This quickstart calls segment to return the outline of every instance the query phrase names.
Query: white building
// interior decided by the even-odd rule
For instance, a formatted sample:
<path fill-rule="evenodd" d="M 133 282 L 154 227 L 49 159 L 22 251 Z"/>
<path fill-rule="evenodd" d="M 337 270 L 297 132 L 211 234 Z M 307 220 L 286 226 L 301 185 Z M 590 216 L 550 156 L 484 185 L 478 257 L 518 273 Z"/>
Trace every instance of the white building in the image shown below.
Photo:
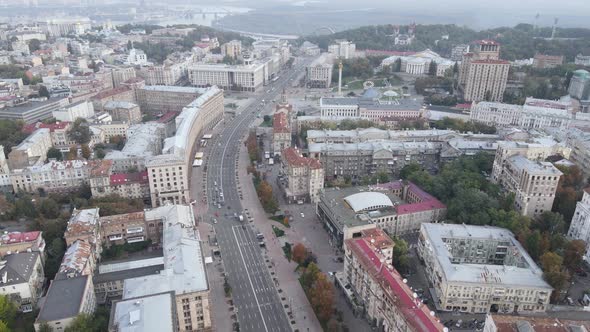
<path fill-rule="evenodd" d="M 413 75 L 420 75 L 429 74 L 430 66 L 431 62 L 435 62 L 437 66 L 436 76 L 443 77 L 446 71 L 454 66 L 455 62 L 442 57 L 429 49 L 427 50 L 410 55 L 402 56 L 397 55 L 386 58 L 381 63 L 381 67 L 393 65 L 399 59 L 401 62 L 401 71 Z"/>
<path fill-rule="evenodd" d="M 570 101 L 565 102 L 539 99 L 528 97 L 523 105 L 516 105 L 482 101 L 478 103 L 474 102 L 471 107 L 470 120 L 476 122 L 498 127 L 516 127 L 524 129 L 541 129 L 550 127 L 557 128 L 564 130 L 569 127 L 573 118 L 573 107 Z"/>
<path fill-rule="evenodd" d="M 324 186 L 324 171 L 319 160 L 311 158 L 303 157 L 297 149 L 290 147 L 282 151 L 282 172 L 287 178 L 287 182 L 285 186 L 285 195 L 290 202 L 303 201 L 311 201 L 313 204 L 319 202 L 319 194 Z"/>
<path fill-rule="evenodd" d="M 24 312 L 31 312 L 37 306 L 37 302 L 42 294 L 44 278 L 43 265 L 40 252 L 18 252 L 4 256 L 0 262 L 0 295 L 5 295 L 15 302 L 19 311 Z"/>
<path fill-rule="evenodd" d="M 13 170 L 44 162 L 48 151 L 52 146 L 51 134 L 49 129 L 45 128 L 41 128 L 36 130 L 17 146 L 12 148 L 11 152 L 8 155 L 8 164 L 11 170 Z"/>
<path fill-rule="evenodd" d="M 242 45 L 241 41 L 237 40 L 233 40 L 231 41 L 221 45 L 221 53 L 223 56 L 227 56 L 233 58 L 237 58 L 241 55 L 242 51 Z"/>
<path fill-rule="evenodd" d="M 145 80 L 145 85 L 166 85 L 170 86 L 175 85 L 178 80 L 187 72 L 187 63 L 176 63 L 169 65 L 170 64 L 148 66 L 144 66 L 137 70 L 137 75 Z"/>
<path fill-rule="evenodd" d="M 72 33 L 78 35 L 83 34 L 87 31 L 91 30 L 91 22 L 89 18 L 86 17 L 82 18 L 60 18 L 52 19 L 48 20 L 46 25 L 47 31 L 50 35 L 55 36 L 65 36 Z"/>
<path fill-rule="evenodd" d="M 435 305 L 442 311 L 457 311 L 467 313 L 486 313 L 490 312 L 513 313 L 541 313 L 546 312 L 553 289 L 543 278 L 543 273 L 512 233 L 505 229 L 496 227 L 449 224 L 432 224 L 426 223 L 421 225 L 418 243 L 418 254 L 425 264 L 427 277 L 434 289 Z"/>
<path fill-rule="evenodd" d="M 7 160 L 6 160 L 4 152 L 4 146 L 0 145 L 0 190 L 6 189 L 6 187 L 11 186 L 10 173 L 10 171 Z"/>
<path fill-rule="evenodd" d="M 144 51 L 139 49 L 132 48 L 129 52 L 124 61 L 124 64 L 129 65 L 146 65 L 148 64 L 147 57 Z"/>
<path fill-rule="evenodd" d="M 337 57 L 340 57 L 344 59 L 349 59 L 356 56 L 356 46 L 354 43 L 344 40 L 336 40 L 334 44 L 328 46 L 328 52 L 332 54 Z"/>
<path fill-rule="evenodd" d="M 188 67 L 188 76 L 190 81 L 193 86 L 202 87 L 217 86 L 226 89 L 242 91 L 257 91 L 267 82 L 268 76 L 266 72 L 267 68 L 266 63 L 255 63 L 243 65 L 209 64 L 199 63 Z"/>
<path fill-rule="evenodd" d="M 94 116 L 94 107 L 92 103 L 86 100 L 74 103 L 73 103 L 52 112 L 53 117 L 58 121 L 70 122 L 74 122 L 78 118 L 88 119 Z"/>
<path fill-rule="evenodd" d="M 585 190 L 581 201 L 577 202 L 576 209 L 571 221 L 570 227 L 568 231 L 568 237 L 571 239 L 583 240 L 587 245 L 586 254 L 585 252 L 584 258 L 586 261 L 590 261 L 590 193 L 586 190 Z"/>
<path fill-rule="evenodd" d="M 328 54 L 323 54 L 306 67 L 306 73 L 305 80 L 307 88 L 329 88 L 332 82 L 333 62 L 332 56 Z"/>
<path fill-rule="evenodd" d="M 590 66 L 590 55 L 585 55 L 580 54 L 576 55 L 574 63 L 577 65 L 586 66 Z"/>

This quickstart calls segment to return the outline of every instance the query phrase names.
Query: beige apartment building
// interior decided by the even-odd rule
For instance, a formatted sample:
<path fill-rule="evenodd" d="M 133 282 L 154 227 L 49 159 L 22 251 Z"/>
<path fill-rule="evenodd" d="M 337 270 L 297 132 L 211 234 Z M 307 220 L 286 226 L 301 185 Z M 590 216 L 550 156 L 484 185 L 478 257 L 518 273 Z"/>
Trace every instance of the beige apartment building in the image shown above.
<path fill-rule="evenodd" d="M 550 155 L 560 154 L 567 158 L 569 157 L 570 149 L 550 139 L 536 139 L 536 141 L 528 143 L 516 142 L 499 142 L 492 170 L 491 180 L 501 186 L 507 191 L 515 194 L 515 208 L 523 215 L 534 217 L 546 211 L 551 211 L 558 183 L 562 173 L 550 163 L 543 161 Z"/>
<path fill-rule="evenodd" d="M 155 115 L 166 113 L 170 111 L 180 111 L 204 92 L 203 89 L 200 89 L 189 87 L 169 86 L 159 85 L 150 85 L 136 90 L 137 102 L 143 112 Z"/>
<path fill-rule="evenodd" d="M 297 149 L 289 147 L 282 152 L 282 174 L 286 176 L 286 183 L 284 187 L 286 199 L 291 203 L 302 201 L 309 201 L 316 204 L 319 200 L 319 194 L 324 186 L 324 172 L 321 164 L 319 160 L 311 158 L 303 157 Z"/>
<path fill-rule="evenodd" d="M 137 75 L 145 80 L 145 84 L 149 86 L 154 85 L 160 85 L 171 86 L 175 85 L 178 80 L 182 77 L 186 70 L 186 65 L 187 64 L 183 63 L 170 64 L 172 65 L 167 64 L 151 66 L 144 66 L 137 70 Z"/>
<path fill-rule="evenodd" d="M 100 229 L 102 241 L 104 246 L 109 247 L 113 245 L 120 245 L 126 243 L 132 243 L 151 240 L 153 244 L 157 244 L 161 242 L 163 224 L 163 220 L 153 216 L 153 213 L 147 213 L 142 211 L 125 214 L 101 217 L 99 220 L 101 226 Z"/>
<path fill-rule="evenodd" d="M 546 312 L 553 289 L 543 278 L 543 273 L 512 233 L 506 229 L 494 227 L 450 224 L 432 224 L 426 223 L 421 226 L 418 242 L 418 253 L 425 266 L 428 281 L 434 290 L 434 303 L 438 310 L 471 313 L 541 313 Z"/>
<path fill-rule="evenodd" d="M 241 55 L 242 51 L 242 45 L 241 41 L 237 40 L 233 40 L 231 41 L 221 45 L 221 53 L 223 56 L 227 56 L 233 58 L 237 58 Z"/>
<path fill-rule="evenodd" d="M 328 54 L 324 54 L 306 67 L 305 83 L 308 88 L 330 88 L 332 81 L 332 74 L 333 68 L 332 57 Z"/>
<path fill-rule="evenodd" d="M 122 101 L 110 101 L 104 104 L 104 110 L 109 113 L 114 121 L 122 122 L 131 124 L 140 123 L 142 120 L 142 116 L 139 105 L 130 102 Z"/>
<path fill-rule="evenodd" d="M 165 140 L 164 147 L 161 155 L 150 157 L 146 164 L 148 172 L 149 184 L 152 206 L 156 207 L 169 202 L 176 204 L 188 204 L 190 200 L 189 173 L 189 168 L 192 164 L 195 143 L 198 143 L 199 139 L 207 130 L 211 130 L 223 117 L 224 107 L 223 91 L 215 86 L 203 90 L 202 94 L 196 99 L 187 105 L 176 119 L 176 135 Z"/>
<path fill-rule="evenodd" d="M 256 62 L 254 63 L 240 65 L 210 64 L 200 63 L 189 66 L 188 71 L 188 76 L 190 81 L 193 86 L 202 87 L 206 87 L 215 85 L 225 89 L 241 91 L 258 91 L 263 85 L 267 76 L 265 72 L 267 67 L 267 63 L 260 63 Z"/>
<path fill-rule="evenodd" d="M 288 114 L 284 112 L 278 112 L 273 115 L 272 145 L 272 151 L 273 155 L 281 155 L 283 150 L 291 146 L 291 137 L 292 133 L 290 124 Z"/>
<path fill-rule="evenodd" d="M 507 82 L 510 63 L 507 61 L 499 59 L 500 44 L 492 40 L 481 40 L 476 42 L 472 52 L 464 55 L 461 63 L 459 75 L 459 82 L 463 91 L 465 100 L 472 101 L 502 101 Z"/>
<path fill-rule="evenodd" d="M 8 155 L 8 165 L 11 170 L 19 169 L 27 167 L 36 163 L 45 161 L 47 152 L 52 146 L 51 134 L 49 129 L 45 128 L 38 129 L 17 146 L 12 148 L 11 152 Z"/>
<path fill-rule="evenodd" d="M 343 288 L 348 284 L 352 292 L 349 296 L 349 301 L 360 310 L 368 321 L 376 323 L 379 331 L 396 332 L 441 332 L 447 330 L 440 321 L 420 299 L 416 300 L 414 291 L 407 285 L 405 280 L 391 264 L 394 243 L 382 230 L 375 228 L 361 231 L 358 237 L 345 240 L 344 271 L 336 273 L 337 283 Z"/>

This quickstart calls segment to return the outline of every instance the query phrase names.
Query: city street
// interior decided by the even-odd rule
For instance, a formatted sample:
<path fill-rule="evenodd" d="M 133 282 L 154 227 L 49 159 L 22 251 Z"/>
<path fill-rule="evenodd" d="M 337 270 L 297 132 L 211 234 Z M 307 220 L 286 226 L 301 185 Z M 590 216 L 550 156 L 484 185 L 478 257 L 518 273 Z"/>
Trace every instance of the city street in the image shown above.
<path fill-rule="evenodd" d="M 215 231 L 227 277 L 232 290 L 232 296 L 239 324 L 240 331 L 291 331 L 292 328 L 268 268 L 253 230 L 238 220 L 237 216 L 244 212 L 240 200 L 242 196 L 237 179 L 238 170 L 237 166 L 240 147 L 250 125 L 261 110 L 262 101 L 269 101 L 277 97 L 290 79 L 304 68 L 304 64 L 295 64 L 293 70 L 284 71 L 278 81 L 264 88 L 264 92 L 254 96 L 253 102 L 237 113 L 236 117 L 226 121 L 221 131 L 210 143 L 210 150 L 207 156 L 205 186 L 207 191 L 208 215 L 202 218 L 206 221 L 216 217 Z M 202 199 L 202 190 L 193 186 L 192 197 L 198 201 Z"/>

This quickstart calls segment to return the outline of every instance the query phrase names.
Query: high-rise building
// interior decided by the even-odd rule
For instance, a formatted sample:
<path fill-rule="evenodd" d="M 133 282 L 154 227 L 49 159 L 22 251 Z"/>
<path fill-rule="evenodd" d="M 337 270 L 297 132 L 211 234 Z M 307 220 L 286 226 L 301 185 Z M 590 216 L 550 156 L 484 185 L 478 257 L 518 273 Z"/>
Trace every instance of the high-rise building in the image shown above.
<path fill-rule="evenodd" d="M 590 72 L 585 70 L 582 69 L 574 71 L 574 72 L 572 77 L 570 83 L 568 90 L 570 96 L 579 100 L 586 100 L 590 99 Z"/>
<path fill-rule="evenodd" d="M 333 68 L 332 57 L 327 54 L 323 54 L 306 67 L 305 83 L 308 88 L 329 88 L 331 84 L 332 80 L 332 74 Z"/>
<path fill-rule="evenodd" d="M 569 238 L 574 239 L 583 240 L 587 245 L 585 255 L 585 259 L 587 262 L 590 258 L 590 193 L 586 190 L 585 190 L 581 201 L 577 202 L 575 211 L 571 221 L 570 227 L 567 234 Z"/>
<path fill-rule="evenodd" d="M 242 45 L 241 41 L 237 40 L 233 40 L 231 41 L 221 45 L 221 53 L 223 56 L 227 56 L 233 58 L 237 58 L 241 55 L 242 49 Z"/>
<path fill-rule="evenodd" d="M 356 46 L 354 43 L 344 40 L 336 40 L 334 44 L 328 46 L 328 52 L 333 54 L 337 57 L 342 57 L 340 58 L 348 59 L 354 57 L 356 52 Z"/>
<path fill-rule="evenodd" d="M 319 160 L 311 158 L 303 157 L 297 149 L 289 147 L 282 152 L 282 168 L 283 172 L 286 176 L 287 183 L 285 185 L 285 195 L 290 202 L 303 201 L 310 201 L 316 204 L 319 200 L 319 193 L 324 185 L 324 172 L 321 164 Z"/>
<path fill-rule="evenodd" d="M 464 94 L 464 99 L 471 101 L 479 101 L 483 100 L 490 101 L 502 101 L 507 82 L 510 63 L 499 59 L 500 46 L 497 42 L 490 40 L 480 40 L 475 43 L 475 47 L 473 53 L 467 53 L 463 56 L 463 60 L 460 67 L 459 82 Z"/>

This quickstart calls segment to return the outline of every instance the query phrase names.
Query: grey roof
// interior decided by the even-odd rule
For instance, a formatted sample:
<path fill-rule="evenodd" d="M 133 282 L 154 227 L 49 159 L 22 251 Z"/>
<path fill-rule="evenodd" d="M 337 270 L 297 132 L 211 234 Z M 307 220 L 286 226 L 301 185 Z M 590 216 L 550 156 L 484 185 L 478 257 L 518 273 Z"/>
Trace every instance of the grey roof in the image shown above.
<path fill-rule="evenodd" d="M 378 192 L 360 192 L 348 196 L 343 199 L 350 205 L 350 207 L 356 212 L 365 211 L 365 210 L 378 208 L 383 207 L 393 207 L 393 204 L 389 197 L 386 194 Z"/>
<path fill-rule="evenodd" d="M 110 281 L 122 280 L 158 274 L 160 271 L 164 270 L 164 264 L 160 264 L 158 265 L 153 265 L 130 269 L 104 273 L 97 273 L 93 276 L 93 280 L 94 284 L 104 283 Z"/>
<path fill-rule="evenodd" d="M 175 302 L 174 296 L 172 292 L 165 293 L 123 300 L 116 302 L 113 306 L 110 324 L 112 328 L 116 327 L 116 331 L 123 332 L 171 332 L 175 330 L 175 320 L 176 318 L 174 314 Z"/>
<path fill-rule="evenodd" d="M 563 174 L 562 172 L 549 162 L 539 162 L 530 160 L 523 156 L 519 155 L 515 155 L 508 158 L 511 163 L 520 170 L 526 170 L 530 173 L 545 175 L 552 175 L 559 176 Z"/>
<path fill-rule="evenodd" d="M 41 309 L 37 318 L 38 322 L 57 320 L 76 316 L 80 313 L 80 309 L 89 276 L 86 275 L 67 279 L 53 280 L 49 288 L 44 304 Z"/>
<path fill-rule="evenodd" d="M 432 254 L 440 266 L 446 280 L 453 282 L 497 284 L 528 288 L 533 287 L 552 289 L 543 278 L 543 272 L 536 264 L 519 242 L 509 230 L 497 227 L 468 225 L 423 223 L 421 233 L 425 235 L 425 241 L 432 250 Z M 511 254 L 520 256 L 525 267 L 500 265 L 470 263 L 466 264 L 455 264 L 450 261 L 451 255 L 444 239 L 448 238 L 498 240 L 510 243 L 510 247 L 515 250 Z"/>
<path fill-rule="evenodd" d="M 24 104 L 16 106 L 5 108 L 0 109 L 0 113 L 22 114 L 27 112 L 36 110 L 43 107 L 57 105 L 61 102 L 61 99 L 49 99 L 49 100 L 34 102 L 28 102 Z"/>
<path fill-rule="evenodd" d="M 36 262 L 39 256 L 39 252 L 23 252 L 5 256 L 1 262 L 0 260 L 0 286 L 6 286 L 19 284 L 28 282 L 33 271 Z"/>

